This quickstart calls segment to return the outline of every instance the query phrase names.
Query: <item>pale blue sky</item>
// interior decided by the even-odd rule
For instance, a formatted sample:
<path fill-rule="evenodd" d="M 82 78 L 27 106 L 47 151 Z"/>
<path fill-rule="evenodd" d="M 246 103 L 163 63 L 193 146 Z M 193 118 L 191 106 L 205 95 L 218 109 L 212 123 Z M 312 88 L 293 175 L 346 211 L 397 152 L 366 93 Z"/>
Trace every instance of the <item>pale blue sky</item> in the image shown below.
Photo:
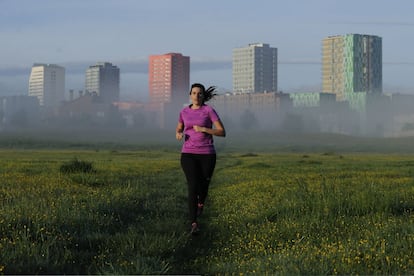
<path fill-rule="evenodd" d="M 178 52 L 191 57 L 191 80 L 228 89 L 232 89 L 231 61 L 233 48 L 245 46 L 250 43 L 262 42 L 278 48 L 279 68 L 279 89 L 284 91 L 311 90 L 319 87 L 321 80 L 321 42 L 326 36 L 353 33 L 376 35 L 383 38 L 383 83 L 388 92 L 406 92 L 414 89 L 414 20 L 412 16 L 414 1 L 410 0 L 255 0 L 211 0 L 206 1 L 188 0 L 0 0 L 0 94 L 27 94 L 28 74 L 33 63 L 53 63 L 66 66 L 66 89 L 83 89 L 84 73 L 87 67 L 99 61 L 109 61 L 121 68 L 121 95 L 144 100 L 147 96 L 147 63 L 149 55 Z"/>

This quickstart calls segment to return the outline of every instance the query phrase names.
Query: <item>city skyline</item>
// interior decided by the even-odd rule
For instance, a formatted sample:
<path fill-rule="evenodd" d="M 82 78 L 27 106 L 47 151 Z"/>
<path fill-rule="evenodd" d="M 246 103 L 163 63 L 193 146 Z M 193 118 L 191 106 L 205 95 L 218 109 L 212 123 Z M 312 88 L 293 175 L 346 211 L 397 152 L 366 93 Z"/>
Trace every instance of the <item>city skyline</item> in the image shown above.
<path fill-rule="evenodd" d="M 279 67 L 278 89 L 284 91 L 321 89 L 321 45 L 324 37 L 352 33 L 374 35 L 383 37 L 383 74 L 384 92 L 414 91 L 414 55 L 411 50 L 413 43 L 410 32 L 414 26 L 411 13 L 414 3 L 407 0 L 393 1 L 331 1 L 327 0 L 303 1 L 263 1 L 231 3 L 214 0 L 206 2 L 182 0 L 172 2 L 167 0 L 137 1 L 90 0 L 65 2 L 61 1 L 0 0 L 0 36 L 4 42 L 0 47 L 0 92 L 10 91 L 15 94 L 27 92 L 30 69 L 34 63 L 44 63 L 57 64 L 66 68 L 66 89 L 83 89 L 85 71 L 90 65 L 104 61 L 111 62 L 121 69 L 121 96 L 132 95 L 142 100 L 148 98 L 148 56 L 169 53 L 178 52 L 191 57 L 191 82 L 201 82 L 232 90 L 231 56 L 233 49 L 252 43 L 267 43 L 278 49 Z M 390 87 L 395 90 L 387 91 Z"/>

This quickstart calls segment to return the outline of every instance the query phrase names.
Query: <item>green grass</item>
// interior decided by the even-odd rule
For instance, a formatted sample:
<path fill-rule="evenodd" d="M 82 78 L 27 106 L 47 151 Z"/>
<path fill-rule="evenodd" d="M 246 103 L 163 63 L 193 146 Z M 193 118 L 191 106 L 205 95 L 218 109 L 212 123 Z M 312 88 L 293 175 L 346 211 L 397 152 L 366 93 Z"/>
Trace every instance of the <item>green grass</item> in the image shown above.
<path fill-rule="evenodd" d="M 84 151 L 80 152 L 60 151 L 20 152 L 2 151 L 0 193 L 1 205 L 0 232 L 2 236 L 0 243 L 0 264 L 6 274 L 45 273 L 72 274 L 107 273 L 165 273 L 169 268 L 168 257 L 184 237 L 184 226 L 183 211 L 185 203 L 181 196 L 184 192 L 184 186 L 176 184 L 182 181 L 176 163 L 176 158 L 168 154 L 145 152 L 104 152 L 100 153 Z M 72 159 L 76 155 L 79 160 L 86 160 L 92 163 L 97 172 L 91 173 L 60 173 L 59 167 Z"/>
<path fill-rule="evenodd" d="M 202 231 L 200 236 L 193 237 L 188 234 L 186 187 L 179 163 L 179 151 L 159 149 L 121 150 L 5 150 L 0 150 L 0 272 L 6 274 L 257 274 L 413 274 L 414 228 L 414 156 L 409 154 L 357 153 L 336 153 L 332 151 L 316 151 L 303 153 L 275 152 L 269 154 L 258 151 L 226 151 L 219 153 L 217 165 L 205 211 L 200 221 Z M 71 163 L 74 159 L 91 165 L 94 170 L 61 172 L 60 168 Z"/>
<path fill-rule="evenodd" d="M 207 261 L 205 273 L 220 273 L 224 271 L 240 273 L 327 274 L 411 274 L 414 269 L 411 253 L 414 245 L 414 228 L 413 219 L 414 195 L 411 157 L 376 155 L 326 155 L 322 154 L 306 155 L 285 155 L 281 154 L 242 158 L 238 166 L 226 171 L 226 181 L 216 185 L 212 197 L 213 205 L 211 226 L 216 228 L 214 232 L 228 233 L 227 237 L 222 237 L 217 244 L 218 251 L 206 251 Z M 194 263 L 202 262 L 201 258 Z"/>

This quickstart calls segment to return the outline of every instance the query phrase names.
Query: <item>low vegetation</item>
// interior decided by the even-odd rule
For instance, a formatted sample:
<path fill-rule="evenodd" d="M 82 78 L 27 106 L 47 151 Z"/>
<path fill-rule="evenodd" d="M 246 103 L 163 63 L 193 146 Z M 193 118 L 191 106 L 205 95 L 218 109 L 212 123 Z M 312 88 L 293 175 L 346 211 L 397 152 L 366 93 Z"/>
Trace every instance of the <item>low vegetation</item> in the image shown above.
<path fill-rule="evenodd" d="M 60 166 L 60 172 L 65 174 L 78 172 L 79 173 L 92 173 L 96 171 L 93 168 L 92 162 L 81 160 L 80 160 L 76 157 L 70 161 L 66 162 Z"/>

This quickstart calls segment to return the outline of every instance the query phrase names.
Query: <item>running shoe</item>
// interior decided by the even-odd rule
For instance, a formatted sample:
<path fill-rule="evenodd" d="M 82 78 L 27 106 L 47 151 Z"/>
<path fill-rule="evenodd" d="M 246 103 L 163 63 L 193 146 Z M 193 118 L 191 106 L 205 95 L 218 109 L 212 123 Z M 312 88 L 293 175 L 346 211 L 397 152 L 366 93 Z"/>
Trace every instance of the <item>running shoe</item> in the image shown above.
<path fill-rule="evenodd" d="M 195 222 L 194 221 L 191 225 L 191 229 L 190 233 L 193 235 L 197 235 L 200 231 L 199 227 L 198 229 L 198 224 Z"/>

